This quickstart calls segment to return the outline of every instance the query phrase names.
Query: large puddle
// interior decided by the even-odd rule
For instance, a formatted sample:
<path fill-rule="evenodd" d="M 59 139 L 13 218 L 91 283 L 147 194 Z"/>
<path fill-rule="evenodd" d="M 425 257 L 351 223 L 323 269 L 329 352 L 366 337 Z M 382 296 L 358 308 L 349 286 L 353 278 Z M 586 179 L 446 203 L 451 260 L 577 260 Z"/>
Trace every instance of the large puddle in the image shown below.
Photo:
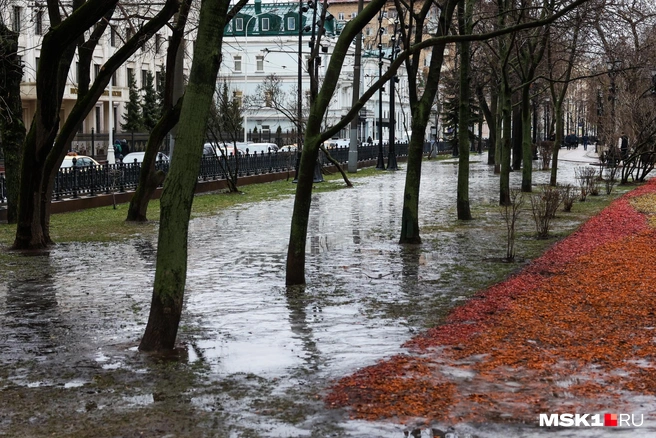
<path fill-rule="evenodd" d="M 180 329 L 181 359 L 195 372 L 194 385 L 186 389 L 186 403 L 199 412 L 220 412 L 227 436 L 422 436 L 442 436 L 436 431 L 383 422 L 375 423 L 349 420 L 342 412 L 325 409 L 320 399 L 326 383 L 403 350 L 399 346 L 426 326 L 436 323 L 448 310 L 472 294 L 477 287 L 459 285 L 462 276 L 476 276 L 481 287 L 490 281 L 481 264 L 504 256 L 503 225 L 498 217 L 477 217 L 470 226 L 454 231 L 456 162 L 425 162 L 422 176 L 421 225 L 440 231 L 423 235 L 425 245 L 408 248 L 397 246 L 405 173 L 399 172 L 355 180 L 356 188 L 314 195 L 308 242 L 307 288 L 285 289 L 284 271 L 292 198 L 244 206 L 191 221 L 189 267 L 185 309 Z M 99 371 L 130 373 L 134 386 L 124 394 L 116 394 L 106 409 L 137 409 L 158 403 L 158 394 L 139 382 L 155 372 L 135 349 L 145 326 L 152 289 L 156 246 L 154 237 L 148 236 L 125 243 L 58 245 L 40 256 L 26 257 L 5 268 L 0 293 L 0 362 L 6 371 L 0 374 L 0 390 L 12 387 L 61 387 L 81 394 L 96 386 Z M 498 177 L 483 162 L 472 163 L 470 198 L 473 206 L 498 200 Z M 452 432 L 461 436 L 541 436 L 540 430 L 530 428 L 509 435 L 501 426 L 473 429 L 465 426 Z M 561 162 L 560 181 L 574 183 L 574 163 Z M 536 183 L 547 182 L 548 172 L 536 172 Z M 518 186 L 521 176 L 519 172 L 512 173 L 513 186 Z M 555 436 L 589 436 L 562 431 Z M 9 421 L 0 422 L 0 434 Z M 92 407 L 102 409 L 100 400 Z"/>

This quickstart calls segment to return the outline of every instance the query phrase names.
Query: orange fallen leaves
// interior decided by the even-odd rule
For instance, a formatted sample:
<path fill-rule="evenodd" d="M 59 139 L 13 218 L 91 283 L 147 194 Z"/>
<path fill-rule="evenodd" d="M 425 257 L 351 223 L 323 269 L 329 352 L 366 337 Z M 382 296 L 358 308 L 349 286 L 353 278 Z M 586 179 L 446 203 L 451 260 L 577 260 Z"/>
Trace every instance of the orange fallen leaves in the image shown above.
<path fill-rule="evenodd" d="M 627 392 L 656 396 L 656 370 L 652 365 L 656 355 L 656 232 L 649 227 L 646 217 L 631 205 L 639 206 L 642 212 L 651 213 L 646 206 L 656 199 L 656 181 L 645 185 L 616 201 L 568 238 L 557 244 L 518 275 L 485 290 L 451 313 L 444 325 L 434 328 L 406 343 L 413 355 L 394 357 L 342 379 L 333 386 L 327 400 L 332 406 L 350 406 L 354 417 L 367 419 L 420 417 L 427 420 L 480 421 L 535 420 L 537 413 L 589 411 L 616 407 L 626 401 Z M 454 368 L 468 371 L 467 377 L 451 372 Z"/>

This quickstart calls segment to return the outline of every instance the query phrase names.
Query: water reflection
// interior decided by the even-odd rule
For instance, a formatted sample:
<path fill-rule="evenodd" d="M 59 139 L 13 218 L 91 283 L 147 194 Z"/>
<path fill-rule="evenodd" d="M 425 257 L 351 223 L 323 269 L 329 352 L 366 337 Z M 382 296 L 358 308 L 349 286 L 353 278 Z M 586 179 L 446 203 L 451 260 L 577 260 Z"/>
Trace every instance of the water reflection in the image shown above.
<path fill-rule="evenodd" d="M 329 381 L 404 350 L 400 347 L 416 330 L 435 323 L 453 306 L 473 291 L 462 290 L 460 278 L 472 275 L 472 265 L 481 265 L 485 253 L 499 249 L 499 237 L 487 227 L 495 218 L 478 218 L 469 226 L 454 233 L 456 164 L 430 161 L 422 169 L 420 224 L 425 244 L 418 246 L 399 246 L 398 241 L 405 176 L 401 171 L 355 180 L 356 188 L 315 194 L 308 232 L 307 288 L 284 288 L 285 260 L 293 202 L 291 198 L 243 206 L 192 220 L 189 233 L 189 260 L 185 305 L 179 340 L 188 346 L 189 362 L 201 361 L 205 371 L 198 385 L 249 373 L 266 381 L 272 393 L 302 404 L 318 403 L 315 398 L 303 398 L 291 382 L 302 375 L 317 395 Z M 0 346 L 1 361 L 29 360 L 42 350 L 71 351 L 48 359 L 77 373 L 109 366 L 141 373 L 146 366 L 138 363 L 138 355 L 121 353 L 137 344 L 144 328 L 151 296 L 155 257 L 153 236 L 125 243 L 59 245 L 48 257 L 31 259 L 13 269 L 0 289 L 0 301 L 6 303 L 0 314 L 0 335 L 9 341 Z M 273 430 L 286 430 L 285 436 L 312 435 L 319 422 L 326 421 L 353 437 L 402 436 L 404 430 L 399 425 L 362 423 L 328 417 L 338 414 L 317 409 L 320 414 L 286 426 L 281 418 L 262 417 L 260 423 L 247 425 L 265 436 Z M 471 203 L 495 202 L 498 196 L 498 178 L 485 163 L 471 164 Z M 249 401 L 236 398 L 225 403 L 235 413 L 251 412 Z M 573 181 L 573 169 L 562 163 L 561 181 Z M 514 171 L 511 184 L 518 186 L 522 175 Z M 548 173 L 536 174 L 536 182 L 548 181 Z"/>

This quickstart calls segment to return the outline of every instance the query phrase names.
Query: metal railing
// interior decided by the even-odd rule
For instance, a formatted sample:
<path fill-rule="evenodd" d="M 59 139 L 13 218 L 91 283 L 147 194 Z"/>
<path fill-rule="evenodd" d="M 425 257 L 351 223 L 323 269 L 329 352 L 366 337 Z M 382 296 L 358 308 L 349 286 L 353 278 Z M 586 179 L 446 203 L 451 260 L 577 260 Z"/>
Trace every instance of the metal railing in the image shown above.
<path fill-rule="evenodd" d="M 138 186 L 141 163 L 117 163 L 83 167 L 76 166 L 60 169 L 55 179 L 53 191 L 53 200 L 58 200 L 133 190 Z M 270 152 L 258 154 L 240 154 L 236 160 L 234 155 L 224 156 L 203 156 L 197 181 L 208 181 L 226 179 L 237 170 L 237 177 L 289 171 L 294 171 L 297 160 L 297 152 Z M 376 160 L 379 152 L 379 144 L 362 144 L 358 149 L 358 161 Z M 335 147 L 328 150 L 332 157 L 341 164 L 348 163 L 349 147 Z M 395 145 L 397 157 L 406 157 L 408 153 L 408 143 L 400 143 Z M 6 181 L 4 173 L 0 173 L 0 191 L 2 202 L 6 202 Z M 169 161 L 158 161 L 156 168 L 168 173 Z M 447 143 L 440 142 L 437 149 L 441 152 L 450 152 L 451 150 Z M 320 153 L 320 161 L 323 166 L 331 164 Z M 388 144 L 383 145 L 383 155 L 387 161 L 388 151 Z M 425 154 L 430 151 L 430 143 L 425 143 L 423 150 Z"/>

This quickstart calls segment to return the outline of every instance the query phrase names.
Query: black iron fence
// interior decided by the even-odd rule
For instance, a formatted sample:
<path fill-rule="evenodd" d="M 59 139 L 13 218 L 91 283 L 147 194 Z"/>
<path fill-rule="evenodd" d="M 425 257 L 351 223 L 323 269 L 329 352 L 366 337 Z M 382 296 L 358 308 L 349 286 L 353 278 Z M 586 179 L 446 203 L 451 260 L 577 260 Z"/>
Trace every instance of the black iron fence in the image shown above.
<path fill-rule="evenodd" d="M 135 189 L 138 183 L 141 167 L 140 163 L 117 163 L 94 166 L 61 168 L 56 176 L 53 192 L 53 200 L 91 196 Z M 198 180 L 203 181 L 226 179 L 235 172 L 239 177 L 277 172 L 294 171 L 297 160 L 297 152 L 270 152 L 258 154 L 240 154 L 237 158 L 233 155 L 225 156 L 204 156 L 201 163 Z M 358 148 L 358 161 L 376 160 L 379 152 L 379 144 L 364 144 Z M 337 147 L 327 150 L 334 159 L 343 164 L 348 162 L 349 147 Z M 408 153 L 408 143 L 395 144 L 396 157 L 406 157 Z M 0 173 L 0 186 L 2 202 L 6 201 L 6 182 L 4 173 Z M 438 142 L 438 149 L 441 153 L 450 152 L 451 148 L 446 142 Z M 169 166 L 169 161 L 158 161 L 155 166 L 167 173 Z M 383 156 L 386 162 L 388 155 L 388 144 L 383 144 Z M 422 151 L 426 154 L 430 151 L 431 144 L 426 142 Z M 321 165 L 329 165 L 328 161 L 320 154 Z"/>

